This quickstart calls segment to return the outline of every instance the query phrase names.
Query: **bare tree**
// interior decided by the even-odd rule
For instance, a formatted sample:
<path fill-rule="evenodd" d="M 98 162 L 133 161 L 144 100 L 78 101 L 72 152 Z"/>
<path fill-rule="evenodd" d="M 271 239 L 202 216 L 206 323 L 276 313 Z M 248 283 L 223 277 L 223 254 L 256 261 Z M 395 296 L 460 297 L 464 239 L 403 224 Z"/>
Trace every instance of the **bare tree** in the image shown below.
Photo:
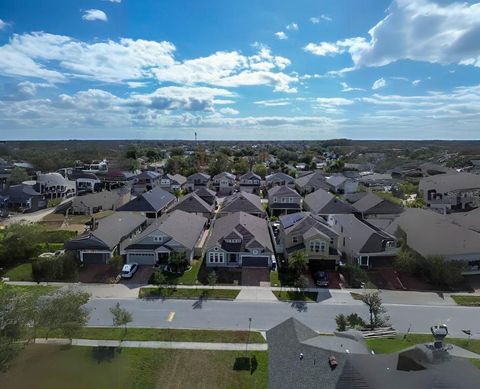
<path fill-rule="evenodd" d="M 382 304 L 379 292 L 367 292 L 361 296 L 361 301 L 366 304 L 369 310 L 369 328 L 374 329 L 378 327 L 387 325 L 389 318 L 386 314 L 386 308 Z"/>

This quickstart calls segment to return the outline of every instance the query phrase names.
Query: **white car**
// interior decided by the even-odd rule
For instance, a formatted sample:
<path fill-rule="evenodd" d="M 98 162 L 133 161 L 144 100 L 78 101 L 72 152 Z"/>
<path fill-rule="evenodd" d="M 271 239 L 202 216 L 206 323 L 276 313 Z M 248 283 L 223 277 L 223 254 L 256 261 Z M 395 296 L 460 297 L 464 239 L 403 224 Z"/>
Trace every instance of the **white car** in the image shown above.
<path fill-rule="evenodd" d="M 125 264 L 122 269 L 121 276 L 121 277 L 125 279 L 129 279 L 132 278 L 135 273 L 138 269 L 138 263 L 132 263 L 130 264 Z"/>

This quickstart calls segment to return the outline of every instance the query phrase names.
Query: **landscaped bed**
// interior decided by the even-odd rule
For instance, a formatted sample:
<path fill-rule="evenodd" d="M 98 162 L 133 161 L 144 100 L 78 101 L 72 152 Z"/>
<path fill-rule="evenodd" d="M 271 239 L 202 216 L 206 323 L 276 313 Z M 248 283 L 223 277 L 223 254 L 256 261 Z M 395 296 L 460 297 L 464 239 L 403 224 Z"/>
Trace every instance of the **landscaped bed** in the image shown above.
<path fill-rule="evenodd" d="M 151 341 L 166 341 L 189 342 L 237 343 L 254 343 L 266 343 L 265 339 L 259 332 L 253 331 L 233 331 L 211 330 L 170 329 L 140 328 L 128 328 L 126 332 L 123 328 L 85 327 L 73 337 L 80 339 L 118 340 Z M 42 329 L 37 329 L 36 338 L 42 338 L 47 336 L 46 330 Z M 62 338 L 61 334 L 52 330 L 48 335 L 49 338 Z"/>
<path fill-rule="evenodd" d="M 480 296 L 458 295 L 451 295 L 452 299 L 459 305 L 466 306 L 480 306 Z"/>
<path fill-rule="evenodd" d="M 167 298 L 190 299 L 235 299 L 241 290 L 225 289 L 205 289 L 201 288 L 183 289 L 156 287 L 158 288 L 141 288 L 139 292 L 139 298 Z"/>
<path fill-rule="evenodd" d="M 5 373 L 0 373 L 0 387 L 12 389 L 35 388 L 64 389 L 81 389 L 85 388 L 96 389 L 166 388 L 268 388 L 268 352 L 249 352 L 245 359 L 245 352 L 225 351 L 138 349 L 127 349 L 103 347 L 92 348 L 88 347 L 62 347 L 51 345 L 30 345 L 23 351 L 10 369 Z"/>
<path fill-rule="evenodd" d="M 32 264 L 30 263 L 24 263 L 19 265 L 18 265 L 10 269 L 5 273 L 5 277 L 9 278 L 12 281 L 33 281 L 32 268 Z"/>
<path fill-rule="evenodd" d="M 315 302 L 317 301 L 318 293 L 316 292 L 310 292 L 290 291 L 273 291 L 273 294 L 281 301 L 298 301 L 311 302 Z"/>

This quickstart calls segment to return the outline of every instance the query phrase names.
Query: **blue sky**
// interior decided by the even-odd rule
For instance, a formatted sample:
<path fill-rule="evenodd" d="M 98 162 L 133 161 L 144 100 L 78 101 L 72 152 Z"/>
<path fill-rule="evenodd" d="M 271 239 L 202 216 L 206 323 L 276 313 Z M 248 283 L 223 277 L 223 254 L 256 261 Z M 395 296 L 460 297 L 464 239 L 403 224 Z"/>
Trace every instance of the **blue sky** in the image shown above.
<path fill-rule="evenodd" d="M 192 139 L 195 130 L 201 139 L 322 139 L 345 137 L 356 139 L 479 139 L 480 132 L 480 3 L 439 0 L 297 0 L 228 1 L 222 0 L 85 0 L 0 0 L 0 139 Z"/>

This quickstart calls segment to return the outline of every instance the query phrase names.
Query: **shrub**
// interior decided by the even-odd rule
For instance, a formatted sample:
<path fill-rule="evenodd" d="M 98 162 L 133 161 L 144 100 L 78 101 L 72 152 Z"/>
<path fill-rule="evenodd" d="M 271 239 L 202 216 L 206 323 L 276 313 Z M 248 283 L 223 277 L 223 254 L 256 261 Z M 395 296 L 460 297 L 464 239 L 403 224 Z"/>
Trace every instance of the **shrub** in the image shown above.
<path fill-rule="evenodd" d="M 36 259 L 32 264 L 32 271 L 33 279 L 38 282 L 43 281 L 74 281 L 78 280 L 79 266 L 78 260 L 71 254 L 67 254 L 56 256 Z"/>
<path fill-rule="evenodd" d="M 160 270 L 156 270 L 158 271 L 153 272 L 149 280 L 149 283 L 155 285 L 162 285 L 166 283 L 166 278 L 162 271 Z"/>
<path fill-rule="evenodd" d="M 341 268 L 342 275 L 344 275 L 349 285 L 354 288 L 358 288 L 362 286 L 362 283 L 368 282 L 368 277 L 366 271 L 356 264 L 348 264 Z"/>
<path fill-rule="evenodd" d="M 347 327 L 347 322 L 346 318 L 344 314 L 338 314 L 335 318 L 336 323 L 337 327 L 337 331 L 342 331 L 340 332 L 346 331 Z"/>
<path fill-rule="evenodd" d="M 364 328 L 366 325 L 365 321 L 356 313 L 351 313 L 346 317 L 346 321 L 347 321 L 349 327 L 354 329 L 357 328 Z"/>

